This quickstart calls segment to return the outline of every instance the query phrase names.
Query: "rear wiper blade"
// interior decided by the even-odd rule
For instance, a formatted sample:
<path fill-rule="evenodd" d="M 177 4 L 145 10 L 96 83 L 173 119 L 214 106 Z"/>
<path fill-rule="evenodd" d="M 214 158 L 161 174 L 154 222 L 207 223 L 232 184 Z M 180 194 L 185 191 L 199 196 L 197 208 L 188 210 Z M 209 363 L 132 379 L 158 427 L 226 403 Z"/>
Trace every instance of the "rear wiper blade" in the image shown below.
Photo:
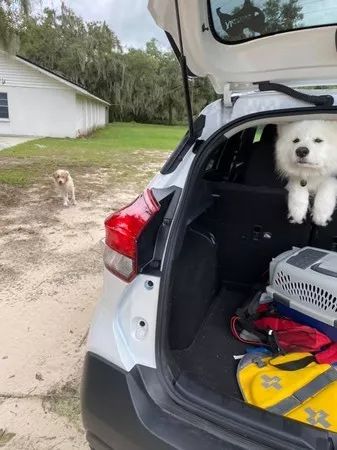
<path fill-rule="evenodd" d="M 256 83 L 258 86 L 260 91 L 275 91 L 283 93 L 291 97 L 305 102 L 317 106 L 333 106 L 334 102 L 333 96 L 329 95 L 311 95 L 300 92 L 293 89 L 285 85 L 274 83 L 267 81 Z"/>

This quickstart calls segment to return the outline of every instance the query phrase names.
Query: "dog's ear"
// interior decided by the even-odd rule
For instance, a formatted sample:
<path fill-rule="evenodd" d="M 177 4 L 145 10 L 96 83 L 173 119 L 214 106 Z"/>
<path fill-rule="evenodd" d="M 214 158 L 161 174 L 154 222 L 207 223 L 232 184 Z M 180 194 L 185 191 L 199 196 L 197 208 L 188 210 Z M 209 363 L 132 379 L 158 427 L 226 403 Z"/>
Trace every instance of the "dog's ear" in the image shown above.
<path fill-rule="evenodd" d="M 69 179 L 70 174 L 69 171 L 65 171 L 65 176 L 67 182 Z"/>
<path fill-rule="evenodd" d="M 55 171 L 52 176 L 56 181 L 56 179 L 58 174 L 57 171 Z"/>

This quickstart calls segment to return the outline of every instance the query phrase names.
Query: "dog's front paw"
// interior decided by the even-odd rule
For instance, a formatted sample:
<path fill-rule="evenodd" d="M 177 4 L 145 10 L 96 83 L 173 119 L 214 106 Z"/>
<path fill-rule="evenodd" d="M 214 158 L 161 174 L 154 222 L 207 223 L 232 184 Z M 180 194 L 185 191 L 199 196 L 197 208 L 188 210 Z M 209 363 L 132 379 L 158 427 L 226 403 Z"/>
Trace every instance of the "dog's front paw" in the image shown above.
<path fill-rule="evenodd" d="M 73 200 L 72 202 L 73 206 L 76 206 L 77 205 L 77 201 Z"/>
<path fill-rule="evenodd" d="M 293 224 L 302 224 L 304 221 L 306 216 L 305 215 L 292 212 L 293 213 L 289 212 L 288 217 L 289 222 Z"/>
<path fill-rule="evenodd" d="M 327 215 L 319 211 L 314 211 L 312 217 L 313 222 L 318 226 L 326 227 L 328 224 L 331 220 L 331 216 L 327 216 Z"/>
<path fill-rule="evenodd" d="M 69 203 L 68 202 L 64 202 L 63 205 L 64 207 L 68 207 L 69 205 Z"/>

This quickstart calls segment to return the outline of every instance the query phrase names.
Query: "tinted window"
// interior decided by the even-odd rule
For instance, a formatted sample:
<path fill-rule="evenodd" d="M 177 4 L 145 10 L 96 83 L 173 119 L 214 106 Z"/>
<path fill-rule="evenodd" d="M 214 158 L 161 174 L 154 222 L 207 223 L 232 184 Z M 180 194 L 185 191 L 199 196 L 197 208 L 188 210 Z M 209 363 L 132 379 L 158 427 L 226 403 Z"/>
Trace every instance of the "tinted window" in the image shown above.
<path fill-rule="evenodd" d="M 8 97 L 7 93 L 1 93 L 0 91 L 0 119 L 7 119 L 9 118 L 8 101 Z"/>
<path fill-rule="evenodd" d="M 293 30 L 337 23 L 337 0 L 225 0 L 209 0 L 213 29 L 217 37 L 226 42 L 238 42 L 270 34 Z"/>

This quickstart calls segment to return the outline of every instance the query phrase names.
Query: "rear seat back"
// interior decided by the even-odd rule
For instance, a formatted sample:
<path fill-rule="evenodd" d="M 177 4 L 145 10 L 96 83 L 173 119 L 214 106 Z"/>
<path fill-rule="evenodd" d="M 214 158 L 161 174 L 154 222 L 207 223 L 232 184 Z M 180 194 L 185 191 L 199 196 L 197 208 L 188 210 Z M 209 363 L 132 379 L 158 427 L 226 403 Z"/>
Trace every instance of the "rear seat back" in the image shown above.
<path fill-rule="evenodd" d="M 247 167 L 250 169 L 246 171 L 242 180 L 246 185 L 255 186 L 283 187 L 287 181 L 281 179 L 275 171 L 274 166 L 272 171 L 270 168 L 271 164 L 270 152 L 273 148 L 276 141 L 277 131 L 275 125 L 269 124 L 264 129 L 259 142 L 253 144 L 252 151 L 247 159 Z M 305 245 L 309 244 L 315 247 L 335 251 L 337 251 L 337 210 L 336 210 L 331 221 L 327 227 L 317 227 L 311 223 L 311 236 Z"/>
<path fill-rule="evenodd" d="M 326 227 L 314 227 L 312 235 L 312 239 L 310 243 L 312 246 L 328 250 L 337 251 L 337 210 L 335 210 L 332 220 Z"/>
<path fill-rule="evenodd" d="M 244 130 L 240 136 L 240 143 L 234 155 L 232 163 L 230 169 L 228 180 L 234 182 L 238 182 L 245 168 L 245 165 L 247 157 L 247 149 L 251 149 L 253 144 L 256 131 L 256 127 L 255 127 Z"/>
<path fill-rule="evenodd" d="M 263 276 L 268 270 L 271 259 L 284 251 L 288 250 L 295 246 L 301 247 L 307 245 L 310 237 L 310 225 L 294 225 L 289 223 L 287 217 L 287 208 L 286 193 L 283 189 L 277 188 L 247 186 L 231 183 L 227 183 L 216 189 L 214 206 L 210 212 L 210 225 L 216 237 L 219 251 L 220 273 L 225 281 L 231 281 L 241 283 L 255 283 L 263 280 Z"/>
<path fill-rule="evenodd" d="M 311 228 L 310 224 L 294 225 L 289 223 L 287 217 L 287 193 L 283 187 L 284 182 L 277 177 L 274 168 L 274 145 L 275 139 L 269 136 L 269 142 L 261 138 L 260 142 L 251 145 L 250 154 L 245 169 L 239 176 L 244 184 L 234 183 L 217 183 L 215 190 L 213 184 L 214 204 L 207 214 L 208 225 L 213 231 L 217 239 L 219 251 L 220 271 L 224 280 L 241 283 L 251 283 L 262 281 L 264 275 L 268 270 L 271 259 L 279 254 L 296 246 L 302 247 L 309 243 Z"/>

